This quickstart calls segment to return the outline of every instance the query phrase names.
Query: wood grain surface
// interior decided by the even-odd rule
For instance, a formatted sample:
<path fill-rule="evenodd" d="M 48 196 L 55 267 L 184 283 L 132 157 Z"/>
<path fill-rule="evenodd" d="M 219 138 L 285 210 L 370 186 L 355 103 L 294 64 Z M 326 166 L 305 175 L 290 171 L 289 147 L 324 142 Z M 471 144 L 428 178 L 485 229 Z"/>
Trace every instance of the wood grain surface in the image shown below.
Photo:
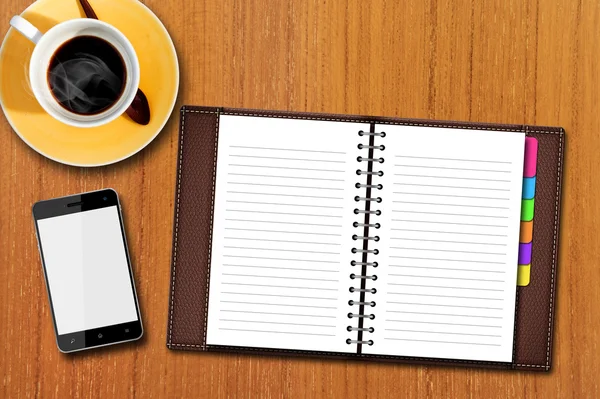
<path fill-rule="evenodd" d="M 41 157 L 22 142 L 2 116 L 0 127 L 0 397 L 82 398 L 233 397 L 423 397 L 600 397 L 600 316 L 600 248 L 598 241 L 600 179 L 596 176 L 600 150 L 600 3 L 596 0 L 405 0 L 401 1 L 321 0 L 261 0 L 145 0 L 170 30 L 180 58 L 182 81 L 178 105 L 186 104 L 380 115 L 404 117 L 562 126 L 567 130 L 567 143 L 553 368 L 551 373 L 515 372 L 283 358 L 171 352 L 165 347 L 178 127 L 178 112 L 155 141 L 137 156 L 113 166 L 90 169 L 67 167 Z M 112 186 L 120 193 L 146 333 L 143 342 L 72 355 L 58 353 L 32 222 L 31 207 L 34 201 Z M 0 5 L 0 31 L 7 32 L 9 17 L 22 11 L 31 0 L 1 0 Z"/>

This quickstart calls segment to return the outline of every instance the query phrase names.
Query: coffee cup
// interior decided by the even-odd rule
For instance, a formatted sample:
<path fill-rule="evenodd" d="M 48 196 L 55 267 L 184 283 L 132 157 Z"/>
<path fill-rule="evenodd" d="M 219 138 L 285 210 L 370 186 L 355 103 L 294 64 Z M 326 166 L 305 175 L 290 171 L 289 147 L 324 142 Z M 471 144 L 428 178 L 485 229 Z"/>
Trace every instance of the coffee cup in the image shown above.
<path fill-rule="evenodd" d="M 116 28 L 105 22 L 93 19 L 74 19 L 59 23 L 43 34 L 27 20 L 19 16 L 14 16 L 10 22 L 11 26 L 35 44 L 29 67 L 29 80 L 33 94 L 43 109 L 54 118 L 68 125 L 83 128 L 97 127 L 109 123 L 123 114 L 132 103 L 136 95 L 140 80 L 140 66 L 135 50 L 127 38 Z"/>

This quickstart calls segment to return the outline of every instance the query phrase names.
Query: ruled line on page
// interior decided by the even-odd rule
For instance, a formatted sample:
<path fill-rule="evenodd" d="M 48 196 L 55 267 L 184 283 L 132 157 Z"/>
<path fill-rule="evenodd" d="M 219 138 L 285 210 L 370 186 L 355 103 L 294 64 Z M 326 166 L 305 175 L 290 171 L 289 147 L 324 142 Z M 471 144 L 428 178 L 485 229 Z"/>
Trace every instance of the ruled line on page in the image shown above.
<path fill-rule="evenodd" d="M 394 155 L 395 158 L 409 158 L 414 159 L 437 160 L 451 161 L 468 162 L 474 162 L 489 163 L 508 164 L 512 164 L 512 162 L 508 161 L 485 160 L 478 160 L 459 158 L 453 158 L 431 157 L 420 156 L 402 155 Z"/>
<path fill-rule="evenodd" d="M 501 298 L 478 297 L 466 296 L 449 295 L 429 294 L 415 293 L 395 292 L 388 292 L 388 294 L 395 295 L 419 296 L 432 297 L 448 298 L 467 299 L 482 300 L 503 301 L 503 299 Z"/>
<path fill-rule="evenodd" d="M 326 206 L 322 205 L 300 204 L 278 203 L 269 202 L 251 201 L 230 200 L 226 200 L 226 202 L 231 203 L 253 204 L 264 205 L 290 206 L 305 207 L 319 208 L 338 209 L 343 209 L 343 206 Z"/>
<path fill-rule="evenodd" d="M 465 186 L 452 186 L 440 185 L 424 184 L 418 183 L 394 182 L 393 185 L 410 186 L 428 187 L 441 188 L 459 189 L 464 190 L 466 189 L 471 190 L 478 190 L 497 191 L 510 192 L 510 189 L 496 188 L 469 187 Z"/>
<path fill-rule="evenodd" d="M 394 313 L 416 314 L 423 315 L 447 316 L 454 317 L 462 317 L 481 318 L 498 319 L 502 319 L 502 317 L 500 316 L 475 315 L 456 314 L 440 313 L 419 312 L 403 311 L 391 310 L 387 310 L 387 312 Z"/>
<path fill-rule="evenodd" d="M 326 172 L 339 173 L 343 173 L 347 171 L 343 170 L 321 169 L 307 168 L 285 167 L 281 166 L 263 165 L 253 165 L 235 164 L 231 164 L 230 162 L 229 166 L 242 167 L 266 168 L 269 169 L 283 169 L 292 170 L 309 171 Z"/>
<path fill-rule="evenodd" d="M 466 333 L 448 332 L 434 331 L 418 330 L 396 329 L 391 329 L 387 328 L 384 330 L 388 331 L 403 332 L 412 332 L 430 334 L 454 335 L 469 336 L 490 337 L 497 338 L 502 337 L 502 335 L 492 334 L 482 334 Z"/>
<path fill-rule="evenodd" d="M 393 283 L 386 283 L 389 285 L 399 286 L 412 287 L 419 287 L 432 288 L 447 289 L 466 290 L 485 291 L 502 292 L 506 290 L 502 289 L 480 288 L 453 286 L 430 285 L 420 284 L 415 284 Z"/>
<path fill-rule="evenodd" d="M 465 253 L 474 254 L 497 255 L 501 255 L 505 256 L 507 252 L 492 252 L 470 251 L 459 250 L 437 249 L 424 248 L 410 247 L 396 247 L 392 246 L 388 248 L 395 249 L 405 250 L 424 251 L 442 252 L 453 253 Z"/>
<path fill-rule="evenodd" d="M 509 207 L 487 206 L 478 205 L 460 204 L 438 203 L 433 203 L 409 201 L 402 201 L 398 200 L 396 201 L 392 201 L 393 203 L 408 204 L 428 205 L 439 206 L 453 206 L 473 208 L 498 209 L 510 209 Z M 478 215 L 473 215 L 476 216 Z"/>
<path fill-rule="evenodd" d="M 428 321 L 403 320 L 393 319 L 387 319 L 384 321 L 389 322 L 414 323 L 417 324 L 431 324 L 440 325 L 463 326 L 471 327 L 492 328 L 502 328 L 502 326 L 500 325 L 489 325 L 473 324 L 451 323 L 434 322 Z"/>
<path fill-rule="evenodd" d="M 271 230 L 256 229 L 242 228 L 235 228 L 225 227 L 224 230 L 246 231 L 259 232 L 281 233 L 290 234 L 316 235 L 330 236 L 334 236 L 341 237 L 342 235 L 343 234 L 327 233 L 304 232 L 291 231 Z"/>
<path fill-rule="evenodd" d="M 307 290 L 330 291 L 338 291 L 338 289 L 329 288 L 315 287 L 309 287 L 287 286 L 276 285 L 264 284 L 255 284 L 231 282 L 223 282 L 220 284 L 225 285 L 241 286 L 260 287 L 274 288 L 297 289 Z M 313 299 L 332 300 L 336 300 L 336 298 L 315 298 Z"/>
<path fill-rule="evenodd" d="M 452 307 L 463 308 L 474 309 L 497 310 L 501 310 L 504 308 L 498 307 L 485 307 L 475 306 L 457 305 L 439 304 L 425 303 L 403 302 L 391 301 L 386 302 L 388 303 L 404 305 L 416 305 L 427 306 L 448 307 Z"/>
<path fill-rule="evenodd" d="M 307 189 L 316 190 L 327 190 L 342 191 L 345 189 L 341 188 L 321 187 L 314 187 L 287 185 L 268 184 L 260 183 L 255 183 L 235 182 L 227 182 L 227 184 L 243 185 L 252 186 L 278 187 L 293 188 Z"/>
<path fill-rule="evenodd" d="M 459 198 L 478 199 L 499 200 L 509 200 L 509 198 L 503 197 L 486 197 L 476 196 L 460 195 L 444 194 L 434 193 L 408 192 L 394 191 L 393 194 L 413 195 L 426 196 L 444 197 Z"/>
<path fill-rule="evenodd" d="M 471 171 L 491 173 L 510 173 L 510 170 L 495 170 L 487 169 L 465 168 L 461 168 L 442 166 L 434 166 L 416 165 L 398 164 L 394 164 L 395 167 L 407 167 L 418 168 L 435 169 L 450 170 Z"/>
<path fill-rule="evenodd" d="M 428 242 L 449 243 L 466 244 L 481 245 L 504 246 L 508 245 L 505 243 L 492 243 L 486 242 L 464 241 L 455 241 L 441 240 L 425 239 L 417 238 L 397 237 L 390 237 L 391 240 L 396 240 L 417 241 Z"/>
<path fill-rule="evenodd" d="M 338 308 L 336 307 L 319 306 L 307 305 L 290 304 L 272 303 L 261 303 L 245 301 L 236 301 L 220 300 L 221 303 L 228 303 L 241 304 L 256 305 L 277 306 L 292 307 L 311 308 L 336 310 Z"/>
<path fill-rule="evenodd" d="M 222 264 L 222 266 L 227 267 L 253 268 L 265 269 L 286 270 L 298 271 L 321 272 L 334 273 L 338 273 L 341 271 L 338 269 L 334 270 L 316 269 L 294 268 L 289 268 L 277 266 L 266 266 L 248 265 L 226 264 Z"/>
<path fill-rule="evenodd" d="M 249 213 L 270 214 L 279 215 L 298 216 L 313 217 L 336 218 L 342 218 L 342 215 L 325 215 L 311 214 L 307 214 L 287 212 L 278 212 L 264 211 L 250 210 L 230 209 L 226 209 L 226 212 L 236 212 Z M 341 225 L 337 227 L 342 227 Z"/>
<path fill-rule="evenodd" d="M 327 300 L 337 300 L 337 298 L 325 298 L 310 296 L 295 296 L 279 294 L 266 294 L 258 293 L 236 292 L 226 292 L 224 291 L 220 293 L 222 294 L 243 295 L 257 296 L 276 297 L 290 298 L 303 299 Z"/>
<path fill-rule="evenodd" d="M 294 161 L 311 162 L 315 162 L 338 163 L 346 163 L 346 161 L 333 160 L 329 159 L 325 160 L 326 159 L 311 159 L 295 158 L 275 157 L 244 155 L 231 154 L 228 156 L 233 157 L 247 158 L 258 159 L 268 159 L 277 160 Z"/>
<path fill-rule="evenodd" d="M 233 219 L 229 218 L 228 218 L 223 219 L 226 221 L 249 222 L 260 223 L 288 224 L 299 225 L 313 226 L 330 227 L 334 227 L 338 228 L 343 226 L 340 225 L 318 224 L 311 223 L 293 222 L 272 221 L 258 220 Z"/>
<path fill-rule="evenodd" d="M 481 215 L 479 214 L 462 214 L 454 213 L 434 212 L 430 212 L 407 210 L 392 210 L 392 213 L 402 213 L 413 214 L 436 215 L 454 216 L 475 217 L 491 218 L 502 219 L 508 219 L 508 216 Z"/>
<path fill-rule="evenodd" d="M 264 275 L 252 275 L 248 274 L 226 273 L 222 273 L 223 276 L 227 276 L 248 277 L 265 278 L 284 279 L 294 280 L 311 281 L 316 281 L 335 282 L 339 282 L 339 279 L 327 279 L 309 278 L 301 277 L 303 278 L 295 277 L 280 276 Z"/>
<path fill-rule="evenodd" d="M 229 176 L 240 176 L 270 178 L 294 179 L 309 180 L 322 181 L 345 182 L 345 180 L 343 179 L 334 179 L 320 178 L 308 177 L 288 176 L 266 175 L 252 174 L 232 173 L 228 173 Z"/>
<path fill-rule="evenodd" d="M 500 182 L 510 182 L 510 180 L 501 179 L 479 178 L 462 177 L 450 176 L 443 176 L 425 175 L 413 174 L 395 173 L 394 176 L 414 177 L 425 178 L 437 178 L 457 180 L 472 180 L 477 181 Z"/>
<path fill-rule="evenodd" d="M 453 231 L 449 231 L 427 230 L 411 229 L 397 228 L 391 228 L 391 230 L 399 231 L 420 232 L 430 233 L 449 234 L 473 235 L 482 236 L 506 237 L 507 237 L 507 235 L 483 233 L 473 233 Z"/>
<path fill-rule="evenodd" d="M 338 197 L 316 196 L 299 195 L 291 194 L 271 193 L 251 192 L 229 191 L 226 192 L 229 194 L 236 194 L 255 195 L 276 196 L 289 197 L 312 198 L 320 199 L 343 200 L 343 197 Z"/>
<path fill-rule="evenodd" d="M 344 155 L 347 153 L 345 152 L 334 151 L 314 150 L 302 149 L 294 148 L 296 149 L 286 148 L 264 147 L 241 146 L 235 145 L 231 145 L 228 147 L 233 148 L 249 149 L 270 150 L 288 151 L 301 152 L 324 153 L 331 154 L 335 154 Z"/>
<path fill-rule="evenodd" d="M 278 322 L 262 321 L 252 320 L 230 319 L 223 319 L 221 318 L 218 320 L 228 322 L 252 323 L 270 324 L 279 325 L 287 325 L 302 326 L 325 327 L 330 328 L 334 328 L 337 326 L 333 325 L 311 324 L 294 323 Z"/>
<path fill-rule="evenodd" d="M 496 227 L 505 228 L 508 226 L 504 225 L 496 225 L 484 224 L 462 223 L 455 222 L 435 221 L 416 220 L 396 219 L 391 219 L 391 221 L 398 222 L 408 222 L 423 223 L 442 224 L 459 225 L 470 226 L 491 227 Z"/>
<path fill-rule="evenodd" d="M 274 260 L 289 261 L 301 262 L 322 263 L 330 263 L 337 264 L 340 262 L 334 261 L 315 260 L 303 259 L 296 259 L 282 258 L 260 257 L 241 255 L 233 255 L 225 254 L 224 257 L 232 257 L 236 258 L 253 259 Z"/>
<path fill-rule="evenodd" d="M 503 280 L 494 280 L 486 279 L 468 278 L 457 277 L 437 276 L 432 276 L 414 275 L 398 274 L 394 274 L 390 273 L 389 276 L 400 277 L 406 277 L 425 278 L 434 279 L 432 278 L 438 279 L 449 280 L 472 281 L 501 283 L 505 281 Z"/>
<path fill-rule="evenodd" d="M 231 328 L 227 328 L 219 327 L 219 330 L 230 330 L 234 331 L 251 332 L 272 333 L 277 334 L 286 334 L 299 335 L 320 336 L 335 336 L 335 334 L 325 334 L 311 333 L 289 332 L 278 331 L 260 330 L 239 329 Z"/>
<path fill-rule="evenodd" d="M 341 244 L 340 243 L 318 242 L 295 241 L 285 240 L 278 240 L 259 238 L 234 237 L 224 237 L 224 239 L 239 240 L 250 241 L 273 242 L 285 243 L 300 244 L 304 244 L 325 245 L 340 246 Z"/>
<path fill-rule="evenodd" d="M 303 253 L 325 254 L 334 255 L 339 255 L 339 252 L 334 252 L 320 251 L 288 249 L 270 248 L 247 247 L 229 246 L 223 246 L 223 248 L 235 249 L 252 250 L 273 251 Z"/>
<path fill-rule="evenodd" d="M 506 271 L 502 270 L 492 270 L 470 269 L 466 269 L 448 268 L 442 267 L 420 266 L 397 265 L 396 265 L 389 264 L 388 267 L 397 268 L 405 268 L 428 269 L 438 270 L 461 271 L 475 272 L 490 273 L 506 273 Z"/>
<path fill-rule="evenodd" d="M 475 260 L 456 259 L 436 258 L 413 257 L 403 256 L 399 256 L 393 255 L 395 256 L 390 256 L 388 257 L 395 258 L 407 259 L 428 260 L 438 261 L 455 262 L 477 263 L 482 264 L 499 264 L 503 265 L 506 263 L 502 262 L 483 261 Z"/>
<path fill-rule="evenodd" d="M 222 312 L 235 313 L 248 313 L 252 314 L 275 315 L 287 316 L 302 317 L 308 317 L 331 318 L 336 318 L 336 316 L 321 315 L 307 314 L 300 314 L 292 313 L 294 314 L 287 313 L 265 312 L 246 311 L 236 310 L 232 310 L 224 309 L 220 311 Z"/>
<path fill-rule="evenodd" d="M 384 337 L 384 339 L 389 340 L 396 340 L 400 341 L 417 342 L 438 343 L 460 344 L 469 345 L 474 345 L 495 346 L 501 346 L 501 344 L 476 343 L 469 342 L 447 341 L 428 340 L 414 339 L 393 338 L 389 337 Z"/>

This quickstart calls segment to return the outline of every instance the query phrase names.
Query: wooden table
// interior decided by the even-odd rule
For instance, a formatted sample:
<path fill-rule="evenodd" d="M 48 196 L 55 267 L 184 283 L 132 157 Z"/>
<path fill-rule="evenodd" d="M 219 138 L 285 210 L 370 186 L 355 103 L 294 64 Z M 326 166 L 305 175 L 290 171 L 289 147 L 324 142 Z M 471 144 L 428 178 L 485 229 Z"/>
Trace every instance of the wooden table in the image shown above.
<path fill-rule="evenodd" d="M 600 361 L 600 252 L 598 238 L 600 180 L 597 175 L 600 147 L 600 29 L 600 7 L 597 0 L 393 1 L 281 1 L 145 0 L 170 30 L 180 57 L 182 77 L 179 104 L 241 107 L 562 126 L 567 130 L 567 144 L 553 369 L 551 373 L 513 372 L 282 358 L 172 352 L 165 348 L 176 159 L 178 112 L 151 146 L 129 160 L 105 168 L 83 169 L 64 166 L 39 156 L 15 135 L 3 117 L 0 122 L 0 398 L 37 397 L 48 398 L 99 397 L 302 396 L 353 397 L 365 395 L 407 397 L 505 397 L 509 396 L 570 397 L 598 397 Z M 113 186 L 121 195 L 146 334 L 142 343 L 69 356 L 58 353 L 31 218 L 31 206 L 36 200 Z M 7 31 L 9 17 L 24 10 L 30 0 L 3 0 L 0 4 L 0 31 Z"/>

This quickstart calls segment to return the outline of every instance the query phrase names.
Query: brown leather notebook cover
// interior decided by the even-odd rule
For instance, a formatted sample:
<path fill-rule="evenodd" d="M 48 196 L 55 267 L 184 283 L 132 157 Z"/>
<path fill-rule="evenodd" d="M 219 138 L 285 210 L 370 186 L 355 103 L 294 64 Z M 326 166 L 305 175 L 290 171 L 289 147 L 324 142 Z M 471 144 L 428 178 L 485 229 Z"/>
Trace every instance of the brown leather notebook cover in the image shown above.
<path fill-rule="evenodd" d="M 170 304 L 167 332 L 167 345 L 169 349 L 284 355 L 291 355 L 443 365 L 475 366 L 493 368 L 549 371 L 551 366 L 552 344 L 556 291 L 560 202 L 564 144 L 564 129 L 556 127 L 449 122 L 378 117 L 340 115 L 185 106 L 181 110 L 181 125 L 176 188 Z M 239 115 L 297 119 L 308 119 L 416 126 L 441 127 L 460 129 L 503 130 L 522 132 L 537 139 L 539 144 L 535 204 L 535 222 L 530 285 L 517 288 L 516 300 L 514 344 L 512 362 L 496 362 L 340 353 L 208 345 L 206 339 L 214 196 L 220 115 Z"/>

